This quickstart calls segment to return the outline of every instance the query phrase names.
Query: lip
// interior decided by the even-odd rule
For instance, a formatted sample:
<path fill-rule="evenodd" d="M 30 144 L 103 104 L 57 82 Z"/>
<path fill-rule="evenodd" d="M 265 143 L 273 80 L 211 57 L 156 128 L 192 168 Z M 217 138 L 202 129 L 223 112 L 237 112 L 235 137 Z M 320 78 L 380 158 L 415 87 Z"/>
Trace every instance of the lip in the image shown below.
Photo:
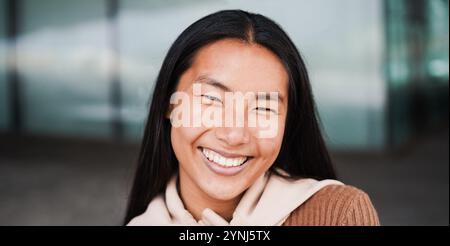
<path fill-rule="evenodd" d="M 226 167 L 220 165 L 212 161 L 208 160 L 202 151 L 203 147 L 200 147 L 196 150 L 198 150 L 200 155 L 201 155 L 202 159 L 208 168 L 215 173 L 224 176 L 233 176 L 241 172 L 248 164 L 252 158 L 253 157 L 247 156 L 248 159 L 242 164 L 238 166 Z M 206 148 L 212 150 L 225 157 L 229 158 L 233 158 L 245 156 L 246 155 L 240 155 L 236 154 L 226 153 L 209 148 Z"/>
<path fill-rule="evenodd" d="M 234 153 L 230 153 L 218 150 L 211 148 L 207 147 L 209 148 L 205 148 L 211 150 L 223 156 L 223 157 L 230 158 L 237 158 L 245 156 L 246 157 L 250 158 L 250 156 L 239 154 Z M 202 149 L 206 147 L 200 147 Z"/>

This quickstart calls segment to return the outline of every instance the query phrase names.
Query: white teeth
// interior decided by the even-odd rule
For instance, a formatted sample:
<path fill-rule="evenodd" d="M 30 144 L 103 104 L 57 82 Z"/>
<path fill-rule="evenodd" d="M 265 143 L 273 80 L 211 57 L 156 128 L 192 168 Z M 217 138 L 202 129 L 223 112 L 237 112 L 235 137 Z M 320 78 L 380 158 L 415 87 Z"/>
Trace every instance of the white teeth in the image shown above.
<path fill-rule="evenodd" d="M 222 166 L 228 167 L 237 166 L 238 166 L 244 163 L 247 159 L 247 157 L 229 158 L 224 157 L 214 151 L 203 148 L 202 147 L 202 151 L 205 156 L 208 160 L 212 161 Z"/>

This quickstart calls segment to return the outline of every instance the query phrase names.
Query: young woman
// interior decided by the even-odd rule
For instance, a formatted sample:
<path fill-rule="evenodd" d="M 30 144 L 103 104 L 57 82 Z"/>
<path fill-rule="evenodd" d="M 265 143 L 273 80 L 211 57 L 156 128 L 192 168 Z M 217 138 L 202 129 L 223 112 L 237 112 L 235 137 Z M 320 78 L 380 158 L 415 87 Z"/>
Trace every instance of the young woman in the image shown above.
<path fill-rule="evenodd" d="M 208 15 L 188 27 L 173 43 L 162 65 L 156 84 L 147 121 L 136 172 L 124 224 L 138 225 L 379 225 L 377 214 L 368 196 L 360 190 L 337 181 L 330 157 L 321 134 L 307 71 L 298 51 L 285 32 L 273 21 L 261 15 L 237 10 L 227 10 Z M 228 94 L 254 94 L 234 105 Z M 203 121 L 196 125 L 192 121 L 213 117 L 213 124 L 207 124 Z M 179 94 L 189 102 L 183 106 L 173 96 Z M 259 122 L 267 120 L 266 125 L 250 124 L 252 117 Z M 241 124 L 219 124 L 230 118 Z M 184 114 L 181 123 L 173 111 Z M 268 129 L 270 134 L 261 134 Z"/>

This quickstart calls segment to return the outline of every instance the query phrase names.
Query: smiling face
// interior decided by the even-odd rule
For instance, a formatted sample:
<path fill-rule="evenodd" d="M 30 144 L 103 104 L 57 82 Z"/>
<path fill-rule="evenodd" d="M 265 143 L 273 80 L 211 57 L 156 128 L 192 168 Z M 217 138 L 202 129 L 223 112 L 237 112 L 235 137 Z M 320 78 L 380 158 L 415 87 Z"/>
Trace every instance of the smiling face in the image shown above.
<path fill-rule="evenodd" d="M 277 157 L 281 147 L 287 110 L 288 75 L 283 65 L 277 56 L 266 48 L 256 44 L 248 44 L 236 39 L 224 39 L 205 46 L 198 51 L 191 67 L 183 73 L 176 88 L 177 92 L 183 92 L 192 100 L 199 99 L 201 109 L 212 108 L 212 110 L 223 109 L 221 115 L 236 114 L 236 107 L 227 110 L 224 106 L 229 104 L 224 95 L 228 92 L 255 93 L 262 92 L 267 93 L 278 92 L 277 104 L 276 108 L 259 97 L 256 103 L 244 102 L 241 109 L 246 112 L 246 117 L 236 119 L 243 122 L 244 126 L 227 126 L 171 127 L 171 138 L 172 146 L 179 163 L 179 173 L 182 196 L 185 192 L 219 201 L 225 201 L 237 198 L 261 176 L 268 170 Z M 276 121 L 277 126 L 275 134 L 269 138 L 261 138 L 259 134 L 261 130 L 257 127 L 248 127 L 248 119 L 252 114 L 270 118 Z M 191 119 L 202 117 L 203 112 L 192 110 Z M 201 85 L 201 93 L 195 93 L 194 85 Z"/>

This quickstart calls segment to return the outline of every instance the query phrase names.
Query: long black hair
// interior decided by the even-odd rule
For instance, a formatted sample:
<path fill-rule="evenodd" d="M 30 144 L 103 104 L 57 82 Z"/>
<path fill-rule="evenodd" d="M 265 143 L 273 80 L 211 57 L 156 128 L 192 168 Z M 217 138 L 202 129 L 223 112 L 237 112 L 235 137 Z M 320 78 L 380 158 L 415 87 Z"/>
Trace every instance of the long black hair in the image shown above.
<path fill-rule="evenodd" d="M 214 13 L 202 18 L 191 25 L 177 38 L 167 53 L 156 81 L 139 156 L 138 163 L 125 217 L 125 224 L 135 217 L 143 213 L 151 200 L 164 190 L 170 178 L 178 169 L 178 162 L 171 145 L 170 137 L 171 123 L 166 117 L 169 106 L 169 99 L 176 87 L 180 77 L 190 66 L 197 51 L 206 45 L 225 38 L 232 38 L 241 40 L 250 44 L 258 44 L 270 50 L 277 55 L 282 62 L 289 76 L 288 99 L 288 109 L 285 130 L 280 153 L 270 170 L 278 167 L 285 171 L 292 177 L 311 177 L 319 180 L 336 178 L 332 163 L 321 133 L 308 75 L 305 65 L 297 49 L 286 33 L 273 21 L 264 16 L 239 10 L 225 10 Z"/>

